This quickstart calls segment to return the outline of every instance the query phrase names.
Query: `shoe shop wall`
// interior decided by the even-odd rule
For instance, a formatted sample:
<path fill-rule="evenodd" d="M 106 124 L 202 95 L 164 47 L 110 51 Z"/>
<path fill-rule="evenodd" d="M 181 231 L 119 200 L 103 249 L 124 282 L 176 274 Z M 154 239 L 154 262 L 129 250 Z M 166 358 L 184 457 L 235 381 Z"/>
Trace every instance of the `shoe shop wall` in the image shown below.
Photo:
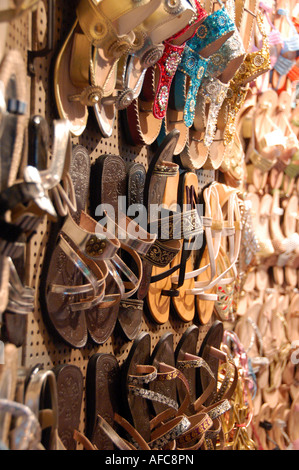
<path fill-rule="evenodd" d="M 46 119 L 49 127 L 47 166 L 51 163 L 53 147 L 53 121 L 58 118 L 53 93 L 55 58 L 75 20 L 75 11 L 73 3 L 60 0 L 39 2 L 36 11 L 25 15 L 10 24 L 7 36 L 6 50 L 19 49 L 27 67 L 27 117 L 38 115 Z M 26 284 L 35 289 L 35 301 L 34 312 L 27 317 L 21 349 L 21 364 L 28 369 L 39 363 L 47 370 L 61 364 L 73 364 L 79 367 L 85 377 L 89 358 L 96 352 L 114 353 L 121 365 L 125 359 L 132 344 L 116 327 L 109 339 L 103 344 L 95 344 L 90 338 L 84 347 L 74 348 L 53 336 L 46 324 L 40 298 L 40 285 L 45 265 L 45 256 L 51 235 L 51 222 L 44 216 L 27 248 L 26 259 Z M 126 143 L 124 132 L 117 115 L 111 136 L 104 138 L 98 130 L 94 116 L 90 113 L 86 129 L 81 136 L 71 138 L 73 146 L 83 146 L 89 155 L 91 167 L 99 157 L 108 154 L 120 156 L 127 165 L 132 162 L 141 163 L 147 171 L 153 152 L 149 146 L 131 146 Z M 150 333 L 153 349 L 165 331 L 174 333 L 175 346 L 190 323 L 185 323 L 172 314 L 164 324 L 157 324 L 143 311 L 142 330 Z M 200 188 L 216 177 L 213 170 L 198 170 Z M 200 327 L 200 341 L 203 339 L 211 323 Z M 38 56 L 32 57 L 28 51 L 47 51 Z M 84 431 L 84 405 L 82 411 L 81 431 Z M 90 208 L 87 202 L 87 213 Z M 51 15 L 53 22 L 51 26 Z"/>

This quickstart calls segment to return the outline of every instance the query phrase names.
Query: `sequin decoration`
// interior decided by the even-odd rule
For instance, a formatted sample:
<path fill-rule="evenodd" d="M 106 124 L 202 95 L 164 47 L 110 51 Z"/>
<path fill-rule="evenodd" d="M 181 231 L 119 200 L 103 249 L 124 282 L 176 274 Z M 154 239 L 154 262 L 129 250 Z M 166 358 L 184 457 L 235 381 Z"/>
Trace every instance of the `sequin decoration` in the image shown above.
<path fill-rule="evenodd" d="M 217 123 L 218 116 L 224 100 L 227 94 L 229 85 L 221 82 L 218 78 L 207 79 L 205 78 L 202 82 L 198 95 L 198 101 L 199 105 L 198 107 L 200 111 L 202 116 L 205 116 L 205 109 L 207 104 L 209 103 L 209 109 L 208 116 L 205 128 L 204 144 L 207 148 L 212 144 L 214 139 Z"/>
<path fill-rule="evenodd" d="M 232 36 L 221 46 L 219 50 L 210 57 L 210 62 L 207 70 L 205 76 L 208 77 L 212 77 L 219 76 L 229 65 L 232 61 L 238 58 L 244 59 L 246 54 L 243 43 L 242 39 L 237 29 Z"/>
<path fill-rule="evenodd" d="M 200 47 L 202 49 L 214 42 L 218 39 L 224 36 L 228 35 L 232 35 L 236 29 L 236 27 L 233 21 L 227 11 L 225 7 L 223 7 L 210 15 L 205 19 L 203 23 L 199 28 L 195 36 L 195 37 L 201 41 Z"/>
<path fill-rule="evenodd" d="M 165 64 L 165 68 L 166 72 L 169 76 L 173 76 L 175 73 L 180 62 L 181 58 L 180 54 L 177 52 L 173 52 L 167 59 Z"/>
<path fill-rule="evenodd" d="M 164 118 L 167 110 L 170 89 L 171 85 L 184 51 L 186 45 L 178 46 L 174 46 L 166 41 L 165 40 L 164 47 L 164 52 L 162 56 L 156 65 L 159 70 L 159 80 L 153 105 L 153 114 L 155 118 L 160 120 Z"/>
<path fill-rule="evenodd" d="M 159 94 L 158 95 L 158 104 L 161 110 L 164 111 L 166 108 L 168 100 L 168 90 L 167 86 L 163 86 L 160 90 Z"/>

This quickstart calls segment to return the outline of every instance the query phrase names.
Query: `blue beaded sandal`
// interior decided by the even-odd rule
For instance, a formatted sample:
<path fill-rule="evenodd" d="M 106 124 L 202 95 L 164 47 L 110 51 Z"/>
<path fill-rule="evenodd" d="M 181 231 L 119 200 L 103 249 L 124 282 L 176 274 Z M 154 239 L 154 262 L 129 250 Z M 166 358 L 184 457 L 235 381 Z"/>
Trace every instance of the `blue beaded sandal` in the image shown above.
<path fill-rule="evenodd" d="M 221 46 L 233 35 L 236 29 L 235 25 L 222 2 L 219 0 L 220 9 L 210 14 L 200 26 L 195 35 L 187 44 L 174 81 L 172 100 L 169 105 L 178 111 L 184 110 L 184 122 L 187 127 L 191 127 L 195 116 L 196 97 L 203 78 L 207 70 L 210 60 L 210 56 L 218 51 Z M 189 79 L 189 84 L 187 87 L 187 79 Z M 187 96 L 183 91 L 187 90 Z"/>

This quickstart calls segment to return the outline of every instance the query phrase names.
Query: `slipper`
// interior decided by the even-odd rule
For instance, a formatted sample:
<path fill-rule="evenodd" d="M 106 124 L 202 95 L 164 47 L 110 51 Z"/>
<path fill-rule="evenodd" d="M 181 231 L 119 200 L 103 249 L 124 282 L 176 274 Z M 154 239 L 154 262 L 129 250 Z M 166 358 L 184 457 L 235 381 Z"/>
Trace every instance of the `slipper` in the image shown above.
<path fill-rule="evenodd" d="M 283 226 L 283 232 L 286 238 L 295 242 L 297 237 L 297 227 L 298 207 L 299 207 L 297 194 L 294 194 L 289 197 L 286 208 L 285 208 L 282 226 Z M 299 260 L 299 247 L 297 247 L 292 251 L 291 250 L 290 255 L 285 267 L 285 277 L 287 284 L 291 286 L 296 287 L 297 279 L 296 270 L 298 266 Z"/>
<path fill-rule="evenodd" d="M 90 209 L 91 213 L 96 220 L 100 220 L 100 215 L 103 216 L 103 212 L 98 216 L 98 207 L 108 205 L 114 210 L 115 221 L 117 224 L 119 211 L 118 198 L 126 196 L 126 187 L 127 181 L 126 166 L 124 161 L 120 156 L 107 155 L 98 158 L 91 168 L 90 189 Z M 86 316 L 89 332 L 93 340 L 98 344 L 104 344 L 113 332 L 118 318 L 119 308 L 119 304 L 107 309 L 100 309 L 97 307 L 87 312 Z M 109 273 L 107 281 L 106 292 L 112 294 L 116 294 L 118 289 Z"/>
<path fill-rule="evenodd" d="M 146 305 L 150 314 L 154 321 L 160 324 L 165 323 L 169 318 L 170 297 L 160 295 L 162 291 L 166 286 L 169 291 L 171 287 L 171 280 L 168 274 L 170 266 L 170 263 L 179 251 L 181 247 L 180 239 L 175 239 L 171 232 L 171 219 L 169 209 L 171 204 L 177 204 L 177 192 L 179 181 L 179 169 L 177 165 L 172 162 L 173 153 L 173 149 L 176 144 L 178 136 L 178 132 L 173 130 L 165 139 L 156 152 L 151 162 L 147 175 L 145 187 L 145 205 L 148 209 L 150 232 L 157 234 L 157 240 L 145 258 L 143 264 L 144 272 L 140 295 L 144 298 L 146 295 Z M 153 212 L 154 209 L 161 211 L 162 204 L 165 209 L 165 225 L 169 233 L 162 237 L 161 227 L 163 219 Z M 153 280 L 157 275 L 164 277 L 154 285 Z M 156 306 L 161 302 L 160 307 Z"/>
<path fill-rule="evenodd" d="M 114 416 L 121 408 L 121 402 L 118 395 L 120 388 L 120 368 L 117 359 L 112 354 L 96 353 L 89 360 L 87 369 L 86 384 L 86 436 L 95 447 L 99 450 L 114 450 L 113 444 L 101 430 L 99 426 L 98 419 L 99 414 L 103 418 L 115 429 Z"/>
<path fill-rule="evenodd" d="M 126 191 L 127 179 L 126 166 L 124 161 L 120 156 L 106 155 L 98 159 L 94 165 L 91 180 L 91 190 L 93 194 L 91 205 L 91 209 L 99 220 L 99 228 L 106 223 L 109 231 L 119 238 L 121 249 L 116 261 L 118 268 L 122 274 L 115 273 L 115 268 L 109 264 L 109 271 L 106 283 L 106 295 L 115 295 L 119 292 L 120 282 L 127 288 L 129 284 L 124 284 L 119 276 L 123 275 L 128 278 L 132 289 L 125 292 L 119 297 L 119 301 L 123 300 L 125 308 L 133 308 L 138 306 L 138 311 L 136 317 L 138 324 L 134 324 L 133 329 L 140 328 L 140 310 L 142 303 L 136 297 L 143 275 L 143 270 L 141 256 L 145 256 L 156 239 L 133 220 L 126 216 Z M 86 312 L 89 332 L 94 342 L 102 345 L 111 336 L 117 321 L 119 309 L 119 304 L 114 303 L 109 308 L 95 308 Z M 100 183 L 100 190 L 97 188 Z"/>
<path fill-rule="evenodd" d="M 228 319 L 231 310 L 235 280 L 237 276 L 236 267 L 236 262 L 239 255 L 241 238 L 240 213 L 238 198 L 235 190 L 219 183 L 213 183 L 211 187 L 216 190 L 219 202 L 221 215 L 215 217 L 221 221 L 218 228 L 216 223 L 216 231 L 219 230 L 220 239 L 216 243 L 216 248 L 213 255 L 210 249 L 206 246 L 201 262 L 201 266 L 208 266 L 196 280 L 193 292 L 196 296 L 196 307 L 199 320 L 201 324 L 207 324 L 211 317 L 215 306 L 215 302 L 218 302 L 217 307 L 218 315 L 226 315 L 226 311 Z M 211 211 L 217 214 L 217 206 Z"/>
<path fill-rule="evenodd" d="M 253 218 L 257 223 L 254 222 L 254 226 L 256 229 L 256 235 L 258 240 L 259 246 L 259 255 L 262 258 L 268 258 L 274 255 L 275 253 L 270 234 L 270 230 L 269 225 L 270 223 L 271 211 L 273 200 L 271 194 L 264 194 L 260 200 L 259 195 L 250 194 L 249 197 L 252 202 Z"/>
<path fill-rule="evenodd" d="M 263 450 L 274 450 L 274 447 L 276 447 L 276 443 L 272 442 L 272 441 L 269 435 L 269 431 L 272 429 L 272 425 L 270 420 L 271 418 L 271 410 L 270 406 L 266 403 L 264 403 L 261 407 L 261 409 L 259 414 L 257 418 L 258 432 L 259 439 L 261 443 L 262 449 Z"/>
<path fill-rule="evenodd" d="M 141 92 L 144 78 L 148 68 L 153 67 L 163 70 L 165 61 L 167 72 L 164 76 L 165 84 L 174 75 L 177 63 L 180 59 L 181 51 L 179 36 L 184 43 L 185 36 L 192 32 L 196 23 L 196 14 L 200 13 L 198 22 L 205 11 L 195 1 L 195 6 L 184 1 L 171 6 L 163 0 L 152 15 L 150 15 L 135 29 L 136 41 L 141 41 L 141 44 L 133 50 L 125 61 L 124 67 L 122 67 L 121 90 L 117 105 L 118 109 L 123 109 L 129 106 L 132 102 L 138 98 Z M 160 87 L 157 96 L 160 91 Z"/>
<path fill-rule="evenodd" d="M 73 437 L 74 430 L 75 430 L 79 427 L 81 415 L 81 408 L 83 396 L 83 377 L 81 371 L 77 366 L 69 364 L 56 366 L 52 369 L 56 378 L 58 402 L 58 434 L 66 450 L 76 450 L 76 443 Z"/>
<path fill-rule="evenodd" d="M 286 405 L 279 403 L 275 408 L 272 413 L 271 417 L 272 427 L 273 425 L 272 431 L 270 435 L 274 442 L 276 442 L 280 450 L 286 450 L 286 449 L 290 443 L 290 440 L 286 432 L 287 426 L 287 422 L 284 420 L 286 412 Z"/>
<path fill-rule="evenodd" d="M 253 164 L 253 172 L 256 167 L 264 173 L 269 172 L 271 169 L 276 164 L 278 159 L 282 154 L 285 148 L 285 138 L 283 133 L 278 127 L 275 122 L 275 115 L 277 107 L 278 99 L 277 93 L 271 89 L 266 91 L 259 97 L 255 111 L 254 119 L 254 123 L 250 145 L 247 150 L 247 157 Z"/>
<path fill-rule="evenodd" d="M 168 320 L 171 302 L 176 312 L 180 318 L 187 322 L 193 318 L 195 313 L 192 295 L 188 300 L 186 296 L 188 287 L 185 283 L 184 273 L 185 273 L 191 254 L 190 248 L 185 245 L 191 242 L 201 233 L 202 228 L 196 208 L 189 204 L 187 206 L 181 203 L 187 201 L 185 192 L 187 185 L 190 189 L 197 187 L 197 177 L 195 174 L 187 173 L 180 178 L 178 173 L 175 178 L 169 178 L 166 183 L 163 197 L 164 211 L 162 209 L 161 230 L 162 239 L 167 240 L 172 239 L 181 240 L 184 235 L 181 257 L 172 260 L 168 269 L 164 269 L 153 267 L 151 283 L 148 291 L 147 300 L 147 305 L 151 315 L 157 323 L 164 323 Z M 179 279 L 173 283 L 173 279 L 171 276 L 174 272 L 178 272 Z M 163 221 L 163 212 L 165 212 L 165 218 Z"/>
<path fill-rule="evenodd" d="M 298 140 L 296 135 L 293 130 L 290 123 L 292 107 L 292 97 L 291 93 L 287 91 L 284 91 L 279 94 L 277 109 L 276 112 L 275 121 L 276 125 L 281 129 L 285 138 L 285 149 L 279 160 L 283 165 L 287 165 L 298 150 L 299 146 Z"/>
<path fill-rule="evenodd" d="M 296 341 L 298 340 L 299 324 L 299 294 L 295 293 L 290 302 L 289 305 L 286 315 L 287 325 L 288 336 L 291 342 Z"/>

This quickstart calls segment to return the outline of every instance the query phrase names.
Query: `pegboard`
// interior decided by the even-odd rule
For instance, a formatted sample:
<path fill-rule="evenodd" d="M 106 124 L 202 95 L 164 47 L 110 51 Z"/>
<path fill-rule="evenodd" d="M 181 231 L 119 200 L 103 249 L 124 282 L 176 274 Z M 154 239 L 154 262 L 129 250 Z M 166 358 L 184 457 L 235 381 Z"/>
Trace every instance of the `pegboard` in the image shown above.
<path fill-rule="evenodd" d="M 60 364 L 72 364 L 80 367 L 85 380 L 89 358 L 95 353 L 102 352 L 114 354 L 121 365 L 125 360 L 133 343 L 114 333 L 105 344 L 99 346 L 89 342 L 86 347 L 79 349 L 70 348 L 64 343 L 60 343 L 53 339 L 45 326 L 39 300 L 39 287 L 45 252 L 49 236 L 50 224 L 45 217 L 38 227 L 36 235 L 32 238 L 28 247 L 27 260 L 27 284 L 35 289 L 36 295 L 34 312 L 28 318 L 26 340 L 22 350 L 22 363 L 24 367 L 29 368 L 40 363 L 46 370 Z M 31 116 L 38 114 L 46 118 L 50 129 L 49 154 L 47 159 L 51 160 L 52 140 L 51 128 L 53 120 L 58 118 L 55 109 L 52 91 L 52 78 L 53 60 L 72 24 L 75 18 L 75 3 L 62 0 L 57 0 L 55 10 L 55 28 L 54 47 L 53 51 L 43 58 L 36 58 L 34 62 L 34 75 L 28 75 L 28 92 L 29 112 Z M 134 147 L 127 145 L 123 137 L 121 127 L 117 117 L 111 138 L 103 138 L 90 118 L 86 130 L 81 137 L 72 138 L 73 145 L 82 144 L 89 153 L 91 164 L 101 155 L 109 154 L 120 155 L 127 162 L 135 161 L 143 164 L 147 170 L 152 154 L 151 148 L 145 147 Z M 27 50 L 36 50 L 45 47 L 47 36 L 47 15 L 48 3 L 41 1 L 36 12 L 31 13 L 12 23 L 10 27 L 7 42 L 7 49 L 16 48 L 22 52 L 24 59 L 27 65 Z M 162 335 L 167 332 L 173 332 L 175 347 L 190 323 L 184 323 L 170 315 L 169 321 L 163 325 L 156 325 L 145 315 L 143 321 L 142 330 L 150 333 L 152 340 L 152 348 L 156 345 Z M 199 187 L 215 179 L 215 172 L 199 172 Z M 82 407 L 80 431 L 84 432 L 85 416 L 85 396 Z M 199 343 L 203 339 L 211 323 L 205 326 L 200 326 L 200 334 Z"/>

